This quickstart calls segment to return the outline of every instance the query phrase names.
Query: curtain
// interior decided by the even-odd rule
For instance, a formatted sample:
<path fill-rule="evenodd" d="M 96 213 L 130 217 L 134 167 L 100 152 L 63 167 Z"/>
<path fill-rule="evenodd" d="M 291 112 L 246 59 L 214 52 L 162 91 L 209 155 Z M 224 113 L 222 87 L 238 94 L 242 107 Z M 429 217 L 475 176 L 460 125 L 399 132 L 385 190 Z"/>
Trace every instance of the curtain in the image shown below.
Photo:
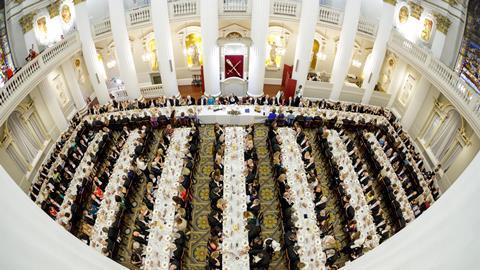
<path fill-rule="evenodd" d="M 440 118 L 438 114 L 436 113 L 435 113 L 432 119 L 427 125 L 426 129 L 423 136 L 423 141 L 424 141 L 426 145 L 428 145 L 432 138 L 434 134 L 434 130 L 435 132 L 440 123 Z"/>
<path fill-rule="evenodd" d="M 461 116 L 455 110 L 451 110 L 447 115 L 447 121 L 443 123 L 443 124 L 435 135 L 434 139 L 432 140 L 431 149 L 438 161 L 442 159 L 442 154 L 444 154 L 445 148 L 448 148 L 447 144 L 451 143 L 454 139 L 461 125 Z"/>
<path fill-rule="evenodd" d="M 445 171 L 446 172 L 456 159 L 457 157 L 463 149 L 463 148 L 460 143 L 457 142 L 453 147 L 451 151 L 449 156 L 444 158 L 445 160 L 446 161 L 442 161 L 443 167 Z"/>
<path fill-rule="evenodd" d="M 24 122 L 21 118 L 19 112 L 15 112 L 8 118 L 8 126 L 11 132 L 12 137 L 13 141 L 17 144 L 17 146 L 25 159 L 29 163 L 31 163 L 39 152 L 38 146 L 37 146 L 32 142 L 32 138 L 29 137 L 27 132 L 28 132 L 27 128 Z"/>
<path fill-rule="evenodd" d="M 44 128 L 42 123 L 39 120 L 36 114 L 37 113 L 33 113 L 29 119 L 29 123 L 35 133 L 34 136 L 36 136 L 42 144 L 47 140 L 46 136 L 44 132 L 45 128 Z"/>
<path fill-rule="evenodd" d="M 8 155 L 16 164 L 20 169 L 21 171 L 25 173 L 27 172 L 27 168 L 25 163 L 22 159 L 18 154 L 19 154 L 11 143 L 10 143 L 6 149 L 6 151 Z"/>

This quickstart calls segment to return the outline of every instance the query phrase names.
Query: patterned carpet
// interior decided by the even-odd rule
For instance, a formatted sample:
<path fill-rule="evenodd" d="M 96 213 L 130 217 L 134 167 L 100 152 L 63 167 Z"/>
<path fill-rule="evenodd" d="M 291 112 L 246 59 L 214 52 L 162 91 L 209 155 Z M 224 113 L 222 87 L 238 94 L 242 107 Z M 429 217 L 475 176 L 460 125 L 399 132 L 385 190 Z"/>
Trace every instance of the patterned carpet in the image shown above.
<path fill-rule="evenodd" d="M 199 162 L 194 177 L 195 182 L 192 188 L 193 199 L 192 202 L 193 207 L 192 220 L 189 225 L 190 237 L 184 257 L 184 262 L 183 266 L 185 270 L 196 270 L 205 269 L 205 259 L 208 253 L 207 246 L 207 242 L 210 236 L 210 229 L 207 218 L 210 211 L 209 192 L 209 188 L 208 184 L 210 179 L 209 175 L 213 168 L 213 162 L 212 149 L 215 137 L 213 127 L 213 125 L 208 125 L 200 127 L 200 136 L 201 140 L 199 154 Z"/>
<path fill-rule="evenodd" d="M 281 243 L 283 235 L 282 223 L 279 216 L 280 210 L 280 206 L 273 178 L 271 161 L 267 144 L 267 138 L 268 130 L 266 126 L 262 125 L 256 125 L 255 128 L 254 142 L 256 147 L 259 160 L 259 172 L 260 192 L 261 210 L 264 214 L 264 218 L 262 226 L 262 231 L 261 235 L 263 239 L 271 238 L 280 243 Z M 270 265 L 270 269 L 280 269 L 278 270 L 288 269 L 286 259 L 285 253 L 282 251 L 275 254 Z"/>
<path fill-rule="evenodd" d="M 345 223 L 341 209 L 337 202 L 338 202 L 337 197 L 332 191 L 329 186 L 329 176 L 326 159 L 318 145 L 315 141 L 316 129 L 306 129 L 305 132 L 306 136 L 312 147 L 316 167 L 322 188 L 323 194 L 328 198 L 327 205 L 325 209 L 330 215 L 329 223 L 334 225 L 332 231 L 325 233 L 328 234 L 333 235 L 338 242 L 338 250 L 343 249 L 348 243 L 348 237 L 343 229 Z M 343 266 L 349 259 L 347 255 L 342 252 L 340 258 L 336 262 L 336 266 Z"/>
<path fill-rule="evenodd" d="M 189 225 L 190 236 L 184 256 L 183 269 L 190 270 L 204 270 L 206 265 L 207 243 L 210 236 L 210 228 L 206 217 L 210 213 L 209 190 L 209 175 L 213 168 L 213 162 L 212 149 L 215 137 L 212 125 L 200 126 L 200 142 L 199 159 L 194 177 L 194 183 L 192 187 L 193 204 L 192 220 Z M 263 238 L 272 238 L 279 243 L 283 243 L 283 231 L 281 219 L 279 213 L 279 201 L 272 173 L 272 168 L 269 151 L 266 143 L 268 128 L 263 125 L 256 125 L 254 140 L 259 159 L 259 171 L 261 210 L 264 216 L 261 234 Z M 331 229 L 326 234 L 334 235 L 338 242 L 337 247 L 339 251 L 348 244 L 348 238 L 343 230 L 344 224 L 343 214 L 335 194 L 330 190 L 329 183 L 328 164 L 321 150 L 314 141 L 316 129 L 307 129 L 305 133 L 312 146 L 316 164 L 324 194 L 328 199 L 326 210 L 330 215 Z M 126 234 L 127 228 L 133 228 L 138 209 L 134 209 L 132 213 L 126 215 L 123 221 L 124 225 L 122 229 L 124 233 L 120 251 L 116 260 L 129 269 L 139 269 L 130 263 L 129 257 L 131 253 L 131 230 Z M 276 253 L 270 265 L 270 270 L 284 270 L 288 269 L 284 250 Z M 147 157 L 151 161 L 158 146 L 158 137 L 161 131 L 156 129 L 154 143 L 150 145 Z M 131 198 L 141 206 L 145 189 L 144 185 L 140 185 L 134 193 L 135 197 Z M 348 256 L 342 252 L 340 258 L 336 261 L 336 265 L 342 267 L 348 260 Z"/>

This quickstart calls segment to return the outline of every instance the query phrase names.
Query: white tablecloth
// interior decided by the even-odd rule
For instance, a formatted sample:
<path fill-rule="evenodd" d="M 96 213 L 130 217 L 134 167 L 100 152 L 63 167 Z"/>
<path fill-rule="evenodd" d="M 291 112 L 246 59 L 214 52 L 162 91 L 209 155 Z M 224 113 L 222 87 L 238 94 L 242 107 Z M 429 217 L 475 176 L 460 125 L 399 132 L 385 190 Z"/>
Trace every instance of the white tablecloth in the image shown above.
<path fill-rule="evenodd" d="M 404 189 L 401 182 L 397 176 L 388 158 L 380 144 L 377 139 L 373 133 L 366 132 L 365 135 L 368 141 L 372 143 L 372 147 L 374 152 L 374 156 L 377 161 L 385 168 L 381 170 L 381 175 L 390 179 L 392 185 L 398 185 L 398 191 L 396 195 L 396 200 L 400 203 L 403 216 L 408 224 L 415 219 L 415 216 Z"/>
<path fill-rule="evenodd" d="M 379 245 L 379 236 L 378 236 L 369 205 L 368 205 L 361 185 L 358 178 L 358 175 L 353 166 L 352 161 L 349 156 L 347 151 L 346 146 L 336 130 L 329 130 L 329 134 L 327 138 L 328 143 L 332 148 L 333 159 L 336 164 L 340 174 L 345 176 L 344 181 L 346 194 L 351 195 L 350 204 L 355 210 L 355 214 L 354 219 L 357 223 L 357 229 L 360 233 L 360 238 L 356 241 L 363 243 L 363 245 L 372 249 Z M 367 240 L 367 236 L 371 236 L 371 240 Z M 340 167 L 344 168 L 340 171 Z"/>
<path fill-rule="evenodd" d="M 60 158 L 60 155 L 64 155 L 67 156 L 68 151 L 72 145 L 73 144 L 74 144 L 79 130 L 81 129 L 81 125 L 79 125 L 72 133 L 69 139 L 68 140 L 63 146 L 61 151 L 50 168 L 48 174 L 48 178 L 52 178 L 54 174 L 54 170 L 63 162 L 66 162 Z M 40 189 L 38 196 L 35 201 L 37 205 L 42 205 L 43 201 L 47 199 L 50 192 L 47 192 L 45 189 L 48 183 L 48 179 L 45 179 Z"/>
<path fill-rule="evenodd" d="M 244 142 L 246 132 L 243 127 L 226 127 L 225 133 L 224 180 L 224 198 L 227 202 L 227 206 L 223 213 L 223 235 L 222 252 L 223 270 L 249 269 L 249 255 L 247 251 L 248 245 L 248 232 L 246 228 L 247 223 L 244 217 L 243 213 L 247 208 L 246 180 L 244 173 L 245 168 L 244 161 L 244 153 L 245 149 Z"/>
<path fill-rule="evenodd" d="M 298 219 L 294 224 L 298 227 L 297 238 L 298 241 L 300 261 L 305 264 L 305 269 L 325 269 L 326 256 L 322 248 L 322 244 L 320 236 L 321 232 L 317 225 L 316 216 L 314 208 L 314 197 L 313 192 L 308 185 L 305 168 L 300 147 L 296 141 L 296 134 L 294 130 L 290 128 L 279 128 L 279 134 L 282 140 L 281 151 L 281 157 L 283 165 L 287 171 L 287 184 L 291 187 L 293 202 L 293 218 Z"/>
<path fill-rule="evenodd" d="M 176 231 L 174 219 L 175 217 L 175 202 L 171 199 L 178 194 L 178 188 L 180 184 L 178 180 L 181 174 L 184 164 L 183 159 L 188 151 L 188 138 L 191 128 L 180 128 L 174 130 L 170 144 L 167 150 L 164 166 L 159 183 L 159 187 L 155 193 L 155 203 L 150 226 L 150 231 L 148 243 L 145 253 L 145 263 L 144 270 L 163 269 L 167 270 L 169 267 L 169 263 L 173 249 L 171 248 L 174 240 L 174 234 Z"/>
<path fill-rule="evenodd" d="M 101 141 L 103 136 L 106 133 L 103 131 L 99 131 L 95 136 L 93 140 L 88 147 L 84 155 L 84 157 L 77 168 L 72 180 L 66 192 L 57 217 L 63 216 L 63 217 L 59 219 L 57 218 L 57 222 L 61 224 L 63 222 L 68 223 L 72 217 L 71 215 L 71 205 L 69 202 L 75 201 L 78 194 L 78 190 L 77 186 L 82 184 L 83 178 L 89 177 L 93 170 L 95 163 L 91 161 L 91 154 L 95 154 L 99 151 L 98 146 Z M 69 218 L 65 217 L 66 212 L 70 214 Z"/>
<path fill-rule="evenodd" d="M 90 246 L 94 247 L 96 250 L 100 251 L 107 246 L 108 232 L 103 232 L 103 228 L 110 228 L 115 220 L 120 207 L 119 203 L 115 201 L 115 196 L 119 195 L 122 199 L 124 195 L 119 189 L 125 182 L 122 178 L 123 176 L 127 176 L 129 166 L 132 160 L 130 156 L 134 152 L 135 148 L 134 142 L 140 137 L 139 130 L 137 129 L 130 133 L 122 149 L 113 169 L 107 186 L 104 193 L 104 198 L 101 203 L 98 211 L 96 221 L 93 230 Z"/>

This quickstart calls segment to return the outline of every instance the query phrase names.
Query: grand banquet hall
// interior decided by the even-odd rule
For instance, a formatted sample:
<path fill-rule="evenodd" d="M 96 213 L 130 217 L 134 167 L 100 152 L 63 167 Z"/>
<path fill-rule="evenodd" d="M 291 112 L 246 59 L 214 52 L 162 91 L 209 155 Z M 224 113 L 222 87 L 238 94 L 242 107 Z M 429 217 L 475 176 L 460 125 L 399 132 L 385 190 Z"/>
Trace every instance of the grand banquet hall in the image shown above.
<path fill-rule="evenodd" d="M 480 72 L 480 0 L 1 0 L 0 5 L 0 203 L 2 207 L 0 253 L 0 269 L 244 270 L 425 269 L 479 269 L 480 183 Z"/>

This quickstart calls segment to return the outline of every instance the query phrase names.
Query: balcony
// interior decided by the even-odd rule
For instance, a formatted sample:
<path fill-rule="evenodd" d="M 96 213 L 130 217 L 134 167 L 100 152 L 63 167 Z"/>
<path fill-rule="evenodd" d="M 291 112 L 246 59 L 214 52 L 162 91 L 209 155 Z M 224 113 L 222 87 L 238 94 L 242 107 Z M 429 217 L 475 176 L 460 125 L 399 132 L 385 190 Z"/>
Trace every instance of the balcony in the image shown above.
<path fill-rule="evenodd" d="M 400 55 L 411 65 L 425 76 L 427 76 L 429 81 L 445 96 L 451 101 L 473 128 L 476 134 L 480 134 L 480 99 L 479 94 L 460 78 L 458 74 L 433 56 L 429 50 L 422 48 L 406 39 L 402 35 L 393 30 L 389 43 L 389 49 L 394 52 Z"/>
<path fill-rule="evenodd" d="M 74 34 L 59 42 L 52 47 L 47 49 L 27 64 L 10 79 L 1 90 L 0 97 L 0 125 L 4 123 L 10 114 L 16 107 L 30 92 L 50 71 L 70 58 L 75 53 L 81 49 L 79 38 L 77 34 Z"/>
<path fill-rule="evenodd" d="M 199 4 L 199 0 L 176 0 L 169 2 L 169 16 L 171 21 L 187 21 L 200 16 Z M 283 20 L 295 21 L 299 21 L 301 13 L 301 1 L 295 0 L 271 0 L 270 17 Z M 248 18 L 251 14 L 251 0 L 219 0 L 219 16 L 234 18 Z M 144 6 L 128 10 L 126 16 L 127 25 L 129 28 L 134 27 L 141 27 L 151 22 L 150 6 Z M 318 23 L 340 29 L 343 21 L 343 11 L 326 6 L 321 6 L 319 14 Z M 373 39 L 376 35 L 378 23 L 363 17 L 359 19 L 358 33 Z M 111 30 L 110 20 L 108 18 L 93 23 L 93 32 L 96 38 L 105 37 Z"/>

